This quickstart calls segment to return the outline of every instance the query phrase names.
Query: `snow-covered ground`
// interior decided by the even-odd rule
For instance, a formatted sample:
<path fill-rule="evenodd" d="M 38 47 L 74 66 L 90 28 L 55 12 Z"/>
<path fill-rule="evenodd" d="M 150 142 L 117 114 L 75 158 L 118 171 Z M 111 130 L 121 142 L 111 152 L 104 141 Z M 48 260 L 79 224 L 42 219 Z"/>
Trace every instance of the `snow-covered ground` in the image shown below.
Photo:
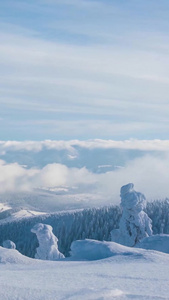
<path fill-rule="evenodd" d="M 8 205 L 4 203 L 0 203 L 0 213 L 2 213 L 3 212 L 11 209 L 11 206 Z"/>
<path fill-rule="evenodd" d="M 3 224 L 10 222 L 18 221 L 24 219 L 24 218 L 28 218 L 37 216 L 46 214 L 47 213 L 35 211 L 23 209 L 16 212 L 12 213 L 11 214 L 10 216 L 5 218 L 1 220 L 0 221 L 0 225 Z"/>
<path fill-rule="evenodd" d="M 111 242 L 104 243 L 87 240 L 89 241 L 80 242 L 82 247 L 76 245 L 76 254 L 70 259 L 55 261 L 41 261 L 28 258 L 21 255 L 15 250 L 0 248 L 0 299 L 7 300 L 67 300 L 84 300 L 128 299 L 160 299 L 169 299 L 169 255 L 163 253 L 150 250 L 136 249 L 122 246 Z M 100 248 L 104 257 L 109 249 L 109 254 L 114 255 L 107 258 L 98 260 L 77 260 L 83 257 L 86 252 L 93 251 L 98 254 Z M 81 249 L 83 249 L 81 257 L 76 257 L 77 252 L 81 253 Z"/>
<path fill-rule="evenodd" d="M 155 250 L 160 251 L 169 254 L 169 235 L 167 234 L 160 234 L 156 235 L 153 235 L 149 237 L 144 238 L 141 242 L 136 245 L 136 247 L 141 248 L 152 250 Z"/>

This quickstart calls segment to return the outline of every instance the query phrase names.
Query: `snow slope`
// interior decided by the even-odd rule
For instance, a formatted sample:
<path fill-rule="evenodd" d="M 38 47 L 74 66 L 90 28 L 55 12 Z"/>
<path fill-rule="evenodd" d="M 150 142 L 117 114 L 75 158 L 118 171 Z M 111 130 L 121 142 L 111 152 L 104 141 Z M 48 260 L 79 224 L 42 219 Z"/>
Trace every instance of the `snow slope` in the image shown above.
<path fill-rule="evenodd" d="M 28 258 L 21 255 L 15 250 L 6 249 L 0 248 L 0 299 L 7 300 L 76 300 L 90 300 L 123 299 L 148 299 L 156 300 L 169 299 L 169 255 L 154 251 L 124 247 L 111 242 L 104 246 L 104 253 L 107 246 L 115 254 L 109 258 L 91 261 L 77 261 L 75 256 L 73 261 L 69 260 L 59 261 L 41 261 Z M 86 244 L 86 252 L 90 250 L 87 246 L 88 243 L 93 243 L 93 248 L 98 252 L 98 241 L 87 241 Z M 9 257 L 13 257 L 12 261 Z"/>
<path fill-rule="evenodd" d="M 30 210 L 23 209 L 21 210 L 20 210 L 16 212 L 11 212 L 10 216 L 7 217 L 1 220 L 0 221 L 0 225 L 3 224 L 12 222 L 19 221 L 23 219 L 37 216 L 41 215 L 45 215 L 48 213 L 41 212 Z"/>
<path fill-rule="evenodd" d="M 33 263 L 33 261 L 32 259 L 25 256 L 18 252 L 17 250 L 13 249 L 9 249 L 1 247 L 0 248 L 0 264 L 28 264 Z"/>
<path fill-rule="evenodd" d="M 0 203 L 0 213 L 2 213 L 3 212 L 11 209 L 11 205 L 10 207 L 9 205 L 4 203 Z"/>

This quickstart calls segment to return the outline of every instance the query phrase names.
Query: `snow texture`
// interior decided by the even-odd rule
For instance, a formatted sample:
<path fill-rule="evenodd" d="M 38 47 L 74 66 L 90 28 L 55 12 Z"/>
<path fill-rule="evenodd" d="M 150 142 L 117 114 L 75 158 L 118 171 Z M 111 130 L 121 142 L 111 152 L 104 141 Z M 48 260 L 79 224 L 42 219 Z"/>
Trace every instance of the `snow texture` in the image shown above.
<path fill-rule="evenodd" d="M 57 243 L 58 241 L 57 237 L 53 234 L 52 230 L 53 230 L 52 226 L 46 224 L 38 223 L 31 229 L 31 232 L 35 233 L 38 239 L 39 245 L 39 246 L 36 250 L 35 258 L 45 260 L 54 260 L 63 259 L 64 257 L 64 255 L 63 254 L 59 252 Z"/>
<path fill-rule="evenodd" d="M 123 213 L 121 218 L 119 228 L 111 231 L 111 240 L 120 244 L 132 247 L 138 243 L 144 238 L 152 235 L 152 230 L 151 221 L 147 214 L 143 210 L 146 206 L 146 200 L 145 196 L 141 193 L 135 191 L 133 182 L 121 187 L 120 195 L 121 199 L 121 205 Z"/>
<path fill-rule="evenodd" d="M 16 247 L 15 243 L 10 240 L 6 240 L 2 242 L 4 243 L 2 244 L 4 248 L 11 249 L 16 249 Z"/>
<path fill-rule="evenodd" d="M 53 299 L 62 300 L 103 300 L 122 299 L 157 300 L 168 299 L 169 289 L 169 255 L 155 251 L 141 249 L 131 248 L 110 242 L 101 242 L 88 240 L 76 243 L 76 255 L 81 253 L 81 258 L 88 255 L 93 247 L 93 255 L 102 252 L 104 258 L 108 250 L 114 256 L 103 259 L 92 261 L 73 261 L 78 259 L 74 258 L 57 261 L 46 261 L 31 259 L 23 256 L 15 250 L 7 249 L 0 247 L 0 299 L 7 300 L 49 300 Z"/>
<path fill-rule="evenodd" d="M 27 257 L 18 252 L 17 250 L 13 249 L 9 249 L 1 247 L 0 248 L 0 264 L 28 264 L 33 263 L 33 259 Z"/>

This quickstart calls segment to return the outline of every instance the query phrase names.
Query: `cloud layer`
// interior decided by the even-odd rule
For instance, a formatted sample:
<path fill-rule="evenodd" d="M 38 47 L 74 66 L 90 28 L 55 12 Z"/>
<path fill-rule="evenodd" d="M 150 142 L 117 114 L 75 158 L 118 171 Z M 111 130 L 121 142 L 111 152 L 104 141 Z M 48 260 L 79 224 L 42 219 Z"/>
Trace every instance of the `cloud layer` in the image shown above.
<path fill-rule="evenodd" d="M 75 195 L 83 192 L 91 194 L 91 201 L 90 205 L 92 205 L 92 196 L 99 196 L 103 199 L 101 203 L 97 203 L 104 205 L 110 202 L 111 198 L 112 204 L 119 203 L 120 200 L 119 195 L 120 187 L 125 184 L 132 182 L 134 183 L 137 190 L 143 192 L 149 200 L 169 197 L 168 173 L 169 167 L 169 156 L 160 157 L 156 157 L 149 155 L 145 155 L 144 157 L 136 159 L 127 163 L 123 168 L 119 168 L 112 171 L 100 174 L 96 174 L 91 172 L 85 168 L 68 168 L 67 166 L 60 164 L 47 164 L 43 169 L 34 168 L 26 169 L 25 167 L 15 163 L 8 164 L 1 160 L 0 163 L 0 192 L 2 193 L 12 192 L 33 191 L 33 189 L 42 188 L 54 190 L 60 188 L 65 188 L 68 194 L 73 191 Z"/>
<path fill-rule="evenodd" d="M 39 152 L 45 149 L 49 150 L 52 149 L 60 151 L 61 150 L 66 150 L 73 153 L 76 152 L 76 146 L 86 149 L 121 149 L 130 150 L 153 151 L 158 151 L 167 152 L 169 149 L 169 140 L 162 140 L 158 139 L 152 140 L 140 140 L 134 139 L 117 141 L 115 140 L 92 139 L 90 140 L 71 140 L 67 141 L 61 140 L 55 140 L 33 141 L 0 141 L 0 154 L 2 155 L 9 151 L 15 152 L 24 150 L 26 151 Z"/>

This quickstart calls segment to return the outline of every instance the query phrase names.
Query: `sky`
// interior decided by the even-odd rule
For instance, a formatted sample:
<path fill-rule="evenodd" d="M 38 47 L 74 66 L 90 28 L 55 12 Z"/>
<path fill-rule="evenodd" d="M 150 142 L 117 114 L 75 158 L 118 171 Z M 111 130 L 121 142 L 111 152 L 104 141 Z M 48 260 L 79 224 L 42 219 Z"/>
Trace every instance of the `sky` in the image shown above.
<path fill-rule="evenodd" d="M 35 140 L 39 141 L 44 139 L 65 140 L 77 139 L 84 140 L 97 138 L 102 139 L 124 140 L 133 138 L 139 140 L 168 139 L 169 125 L 169 54 L 169 0 L 144 0 L 140 1 L 134 0 L 103 0 L 7 0 L 0 3 L 0 125 L 3 129 L 0 133 L 0 140 Z"/>
<path fill-rule="evenodd" d="M 169 147 L 169 98 L 169 0 L 163 0 L 59 0 L 8 0 L 0 2 L 0 166 L 0 194 L 15 192 L 32 191 L 39 188 L 67 190 L 66 198 L 81 194 L 82 203 L 86 196 L 82 193 L 88 193 L 90 201 L 100 196 L 103 204 L 111 198 L 112 203 L 120 202 L 119 193 L 121 185 L 133 182 L 136 189 L 144 193 L 148 199 L 153 199 L 169 197 L 168 179 L 169 159 L 168 151 Z"/>

